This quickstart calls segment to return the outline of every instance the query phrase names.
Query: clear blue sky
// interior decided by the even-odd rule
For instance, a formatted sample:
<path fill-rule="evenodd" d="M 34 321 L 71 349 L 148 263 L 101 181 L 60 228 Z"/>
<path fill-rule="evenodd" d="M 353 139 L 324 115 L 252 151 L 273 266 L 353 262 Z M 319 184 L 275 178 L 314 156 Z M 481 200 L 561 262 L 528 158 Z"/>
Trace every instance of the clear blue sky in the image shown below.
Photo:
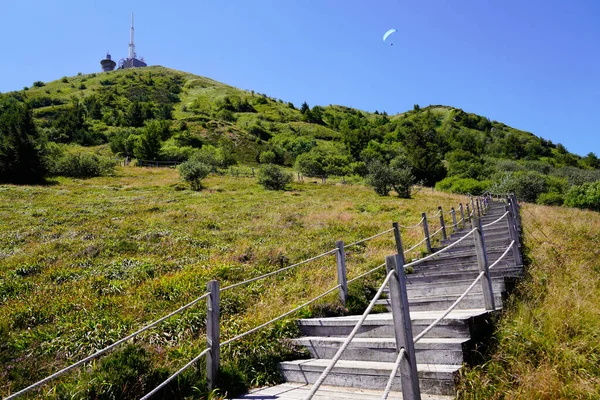
<path fill-rule="evenodd" d="M 108 49 L 116 60 L 127 55 L 130 13 L 136 14 L 136 51 L 151 65 L 161 65 L 209 77 L 245 89 L 250 89 L 299 104 L 305 100 L 311 105 L 343 104 L 369 111 L 401 112 L 418 105 L 445 104 L 480 114 L 564 145 L 571 151 L 581 155 L 593 151 L 600 156 L 600 140 L 597 119 L 600 103 L 600 2 L 596 0 L 511 0 L 493 1 L 471 0 L 303 0 L 192 0 L 165 1 L 144 0 L 99 1 L 95 0 L 10 0 L 4 2 L 0 16 L 0 33 L 4 52 L 0 66 L 0 92 L 16 90 L 37 80 L 47 81 L 73 75 L 100 71 L 99 61 Z M 389 27 L 398 29 L 393 47 L 383 43 L 382 35 Z"/>

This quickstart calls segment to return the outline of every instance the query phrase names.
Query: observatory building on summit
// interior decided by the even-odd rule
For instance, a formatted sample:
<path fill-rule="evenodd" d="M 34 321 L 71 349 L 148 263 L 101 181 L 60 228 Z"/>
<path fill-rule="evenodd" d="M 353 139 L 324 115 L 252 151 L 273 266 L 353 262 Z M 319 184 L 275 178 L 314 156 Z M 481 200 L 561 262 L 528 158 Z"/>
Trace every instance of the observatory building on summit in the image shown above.
<path fill-rule="evenodd" d="M 147 65 L 145 62 L 143 57 L 138 58 L 135 51 L 134 36 L 134 16 L 132 12 L 131 23 L 129 48 L 128 53 L 128 57 L 120 59 L 118 65 L 118 69 L 136 68 L 141 67 L 146 67 Z M 114 70 L 116 63 L 111 59 L 111 55 L 107 52 L 106 58 L 100 61 L 103 71 L 106 72 Z"/>

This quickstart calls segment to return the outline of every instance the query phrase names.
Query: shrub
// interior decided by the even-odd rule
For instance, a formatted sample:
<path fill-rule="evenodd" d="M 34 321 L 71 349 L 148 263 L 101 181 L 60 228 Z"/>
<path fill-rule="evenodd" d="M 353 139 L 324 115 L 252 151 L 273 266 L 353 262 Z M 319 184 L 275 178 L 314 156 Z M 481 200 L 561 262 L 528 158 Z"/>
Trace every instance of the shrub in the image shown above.
<path fill-rule="evenodd" d="M 596 211 L 600 211 L 600 180 L 592 183 L 585 183 L 582 185 L 572 187 L 566 195 L 564 204 L 571 207 L 576 207 L 584 209 L 590 209 Z"/>
<path fill-rule="evenodd" d="M 471 178 L 461 178 L 454 176 L 452 177 L 448 177 L 436 183 L 435 188 L 438 190 L 453 193 L 480 195 L 489 188 L 490 182 L 488 181 L 479 181 L 475 179 Z"/>
<path fill-rule="evenodd" d="M 45 86 L 45 83 L 41 81 L 35 81 L 33 84 L 34 87 L 41 87 Z"/>
<path fill-rule="evenodd" d="M 182 163 L 179 167 L 179 171 L 181 176 L 184 180 L 190 184 L 192 190 L 201 190 L 202 186 L 201 181 L 208 176 L 211 170 L 210 166 L 196 160 L 192 159 Z"/>
<path fill-rule="evenodd" d="M 288 184 L 292 182 L 293 178 L 292 174 L 285 171 L 282 168 L 272 164 L 269 164 L 260 169 L 258 173 L 258 182 L 265 188 L 271 190 L 284 190 Z"/>
<path fill-rule="evenodd" d="M 259 158 L 259 162 L 262 164 L 272 164 L 275 162 L 276 158 L 276 154 L 272 150 L 268 150 L 260 153 Z"/>
<path fill-rule="evenodd" d="M 562 194 L 554 192 L 551 192 L 547 193 L 543 193 L 538 196 L 537 201 L 538 204 L 546 205 L 551 206 L 561 206 L 564 202 L 564 197 Z"/>
<path fill-rule="evenodd" d="M 78 178 L 88 178 L 111 174 L 114 170 L 115 164 L 114 160 L 93 154 L 74 154 L 66 152 L 53 163 L 50 163 L 50 174 L 56 176 L 62 176 Z"/>

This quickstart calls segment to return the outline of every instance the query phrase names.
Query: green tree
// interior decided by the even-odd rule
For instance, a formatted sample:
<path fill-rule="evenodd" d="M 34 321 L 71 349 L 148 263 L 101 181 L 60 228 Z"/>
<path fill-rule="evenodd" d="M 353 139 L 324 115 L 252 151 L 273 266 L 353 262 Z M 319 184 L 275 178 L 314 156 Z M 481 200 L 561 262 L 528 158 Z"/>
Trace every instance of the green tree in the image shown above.
<path fill-rule="evenodd" d="M 138 142 L 134 150 L 136 158 L 144 160 L 157 160 L 160 158 L 161 142 L 161 133 L 162 135 L 161 125 L 156 121 L 152 121 L 151 123 L 147 124 L 139 138 Z"/>
<path fill-rule="evenodd" d="M 374 160 L 368 164 L 368 168 L 367 183 L 374 188 L 375 192 L 381 196 L 387 196 L 392 189 L 395 190 L 399 197 L 404 198 L 410 198 L 410 190 L 415 180 L 414 176 L 411 169 L 403 158 L 399 157 L 391 161 L 389 165 L 379 160 Z"/>
<path fill-rule="evenodd" d="M 136 100 L 129 105 L 127 109 L 124 117 L 124 121 L 127 126 L 136 127 L 142 127 L 144 123 L 144 115 L 141 103 Z"/>
<path fill-rule="evenodd" d="M 0 182 L 21 184 L 42 182 L 47 172 L 44 155 L 45 151 L 45 140 L 39 135 L 33 120 L 29 106 L 13 99 L 8 99 L 0 103 Z"/>

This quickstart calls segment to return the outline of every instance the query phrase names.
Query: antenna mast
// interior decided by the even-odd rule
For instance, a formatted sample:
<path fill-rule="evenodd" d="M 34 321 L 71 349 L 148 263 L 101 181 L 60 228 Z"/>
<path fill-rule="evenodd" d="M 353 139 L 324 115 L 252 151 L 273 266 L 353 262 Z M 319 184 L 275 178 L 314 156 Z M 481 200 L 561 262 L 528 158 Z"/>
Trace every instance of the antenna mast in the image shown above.
<path fill-rule="evenodd" d="M 132 59 L 135 58 L 135 54 L 134 35 L 134 15 L 132 12 L 131 19 L 131 27 L 130 36 L 129 51 L 128 58 Z"/>

